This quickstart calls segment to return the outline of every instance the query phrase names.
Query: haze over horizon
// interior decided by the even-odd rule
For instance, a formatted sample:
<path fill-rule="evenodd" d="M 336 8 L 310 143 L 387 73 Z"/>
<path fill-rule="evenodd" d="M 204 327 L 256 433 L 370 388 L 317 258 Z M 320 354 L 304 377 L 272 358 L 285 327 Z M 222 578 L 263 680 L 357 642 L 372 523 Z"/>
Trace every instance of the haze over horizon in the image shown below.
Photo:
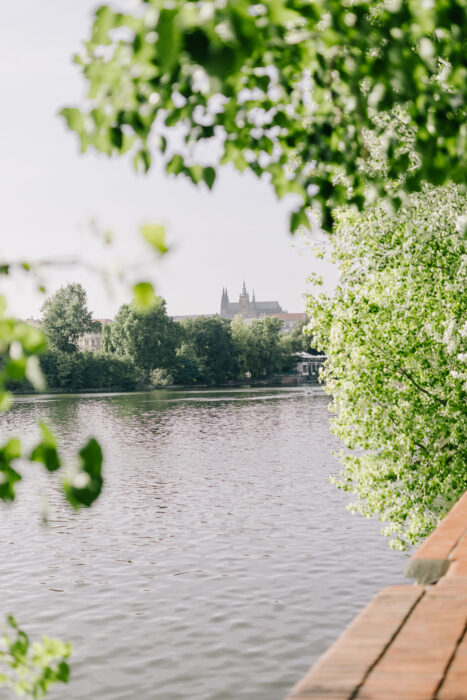
<path fill-rule="evenodd" d="M 289 312 L 302 311 L 307 276 L 314 271 L 323 275 L 327 289 L 333 288 L 336 276 L 333 268 L 314 258 L 310 250 L 297 251 L 301 244 L 287 233 L 291 198 L 278 202 L 267 184 L 247 174 L 241 175 L 227 166 L 221 172 L 212 193 L 181 178 L 169 178 L 158 163 L 147 176 L 136 175 L 127 159 L 110 159 L 94 153 L 79 155 L 76 137 L 68 132 L 57 111 L 63 106 L 79 103 L 85 87 L 72 58 L 89 32 L 95 0 L 82 0 L 81 4 L 49 0 L 47 12 L 32 0 L 19 0 L 0 9 L 0 72 L 3 90 L 0 143 L 2 153 L 0 225 L 1 229 L 0 258 L 6 261 L 79 258 L 84 265 L 46 268 L 44 276 L 48 295 L 67 282 L 80 281 L 88 291 L 89 307 L 97 318 L 112 318 L 121 304 L 130 298 L 128 282 L 149 278 L 166 301 L 169 315 L 213 313 L 218 311 L 222 288 L 227 286 L 231 299 L 236 301 L 244 279 L 250 292 L 255 288 L 257 299 L 275 299 Z M 21 274 L 5 284 L 11 312 L 21 317 L 37 316 L 44 300 L 26 274 Z M 170 254 L 157 261 L 137 235 L 140 224 L 150 221 L 165 224 L 172 247 Z M 90 220 L 96 220 L 98 229 L 114 231 L 113 245 L 107 248 L 92 231 Z M 101 279 L 102 270 L 113 272 L 113 294 L 109 296 Z M 114 281 L 123 267 L 127 273 L 127 284 Z"/>

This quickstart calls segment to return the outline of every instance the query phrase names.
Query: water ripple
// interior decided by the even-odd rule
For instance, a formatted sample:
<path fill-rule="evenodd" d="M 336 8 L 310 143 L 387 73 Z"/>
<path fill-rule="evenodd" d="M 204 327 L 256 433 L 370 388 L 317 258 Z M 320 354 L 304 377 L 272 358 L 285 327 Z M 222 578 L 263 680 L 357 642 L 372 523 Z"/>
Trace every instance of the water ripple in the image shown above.
<path fill-rule="evenodd" d="M 326 397 L 304 395 L 301 390 L 259 389 L 21 398 L 0 421 L 1 436 L 17 430 L 30 445 L 37 436 L 36 421 L 43 418 L 60 432 L 63 451 L 70 453 L 92 433 L 103 443 L 106 453 L 104 494 L 91 511 L 74 514 L 66 507 L 52 479 L 35 467 L 25 466 L 28 476 L 20 486 L 20 498 L 12 507 L 0 509 L 2 574 L 0 578 L 0 598 L 5 612 L 13 612 L 31 635 L 50 634 L 73 641 L 72 681 L 66 691 L 67 700 L 156 700 L 279 700 L 368 599 L 382 586 L 401 581 L 402 557 L 390 551 L 376 523 L 350 515 L 345 509 L 346 498 L 329 484 L 329 475 L 339 469 L 329 452 L 337 446 L 329 432 Z M 50 526 L 39 526 L 40 499 L 46 493 L 50 509 Z M 63 698 L 62 688 L 50 693 L 51 700 Z"/>

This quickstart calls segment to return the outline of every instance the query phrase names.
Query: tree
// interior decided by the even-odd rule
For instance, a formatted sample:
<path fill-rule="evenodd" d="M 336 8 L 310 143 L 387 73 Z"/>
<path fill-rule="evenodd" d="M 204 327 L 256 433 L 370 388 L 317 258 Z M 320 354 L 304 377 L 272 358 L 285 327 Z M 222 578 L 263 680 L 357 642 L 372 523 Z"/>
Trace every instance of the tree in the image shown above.
<path fill-rule="evenodd" d="M 292 352 L 304 352 L 315 355 L 319 354 L 316 349 L 314 340 L 312 334 L 307 331 L 307 321 L 305 321 L 297 325 L 291 333 L 287 334 L 286 339 L 289 344 L 290 350 Z"/>
<path fill-rule="evenodd" d="M 196 383 L 205 384 L 223 384 L 235 377 L 236 371 L 235 347 L 233 342 L 230 321 L 219 317 L 211 318 L 202 316 L 194 319 L 187 319 L 181 322 L 182 334 L 182 342 L 179 353 L 179 362 L 185 376 L 193 376 L 193 368 L 197 367 Z"/>
<path fill-rule="evenodd" d="M 185 175 L 212 188 L 219 164 L 232 163 L 238 169 L 269 178 L 279 199 L 290 192 L 300 195 L 301 203 L 291 218 L 291 231 L 309 224 L 306 207 L 311 203 L 323 211 L 325 226 L 331 227 L 331 211 L 349 202 L 360 209 L 376 197 L 390 198 L 398 207 L 408 192 L 419 189 L 423 180 L 438 185 L 448 181 L 466 182 L 465 98 L 467 90 L 466 9 L 465 0 L 314 0 L 265 0 L 259 5 L 249 1 L 196 3 L 174 0 L 168 5 L 162 0 L 146 0 L 134 14 L 123 14 L 103 4 L 97 11 L 91 35 L 76 60 L 88 84 L 88 100 L 82 109 L 67 108 L 62 111 L 69 127 L 79 135 L 83 152 L 91 146 L 110 155 L 131 152 L 136 169 L 146 171 L 151 167 L 153 145 L 165 161 L 167 172 Z M 215 140 L 220 146 L 220 156 L 204 167 L 191 154 L 195 144 Z M 175 153 L 170 149 L 172 134 L 184 133 L 186 148 Z"/>
<path fill-rule="evenodd" d="M 182 344 L 182 347 L 177 348 L 175 362 L 173 372 L 174 383 L 184 385 L 192 385 L 197 383 L 201 375 L 199 362 L 194 354 L 192 349 Z"/>
<path fill-rule="evenodd" d="M 254 379 L 267 378 L 279 373 L 290 367 L 292 354 L 289 347 L 281 333 L 282 321 L 274 317 L 269 317 L 259 320 L 255 320 L 248 324 L 240 316 L 232 321 L 232 334 L 235 345 L 240 376 L 250 376 Z"/>
<path fill-rule="evenodd" d="M 91 330 L 93 326 L 92 316 L 87 307 L 87 294 L 80 283 L 71 283 L 59 288 L 56 293 L 46 300 L 42 307 L 43 315 L 41 325 L 45 332 L 52 347 L 67 353 L 77 351 L 77 341 L 79 336 Z"/>
<path fill-rule="evenodd" d="M 281 372 L 284 364 L 284 348 L 281 342 L 281 338 L 280 334 L 283 323 L 280 319 L 273 317 L 268 317 L 253 322 L 251 328 L 252 344 L 257 347 L 256 357 L 258 362 L 255 368 L 254 365 L 251 370 L 252 377 L 268 377 Z"/>
<path fill-rule="evenodd" d="M 368 516 L 377 514 L 385 524 L 384 532 L 394 537 L 393 545 L 404 548 L 424 536 L 436 525 L 467 487 L 467 423 L 466 400 L 467 378 L 466 212 L 467 198 L 466 193 L 451 185 L 439 189 L 427 186 L 393 217 L 381 202 L 363 215 L 342 214 L 332 241 L 332 252 L 340 267 L 341 279 L 334 297 L 310 297 L 308 306 L 312 331 L 319 346 L 328 356 L 324 375 L 328 392 L 333 394 L 334 431 L 350 450 L 341 455 L 344 466 L 340 486 L 358 497 L 353 508 Z"/>
<path fill-rule="evenodd" d="M 104 327 L 103 350 L 121 356 L 130 358 L 136 366 L 147 371 L 158 368 L 169 369 L 173 366 L 179 333 L 178 325 L 167 316 L 165 301 L 159 296 L 152 307 L 146 311 L 138 311 L 128 304 L 122 305 L 113 323 Z"/>
<path fill-rule="evenodd" d="M 252 356 L 252 346 L 250 328 L 242 316 L 238 315 L 231 321 L 231 330 L 235 348 L 235 354 L 237 362 L 237 376 L 241 379 L 251 376 Z"/>

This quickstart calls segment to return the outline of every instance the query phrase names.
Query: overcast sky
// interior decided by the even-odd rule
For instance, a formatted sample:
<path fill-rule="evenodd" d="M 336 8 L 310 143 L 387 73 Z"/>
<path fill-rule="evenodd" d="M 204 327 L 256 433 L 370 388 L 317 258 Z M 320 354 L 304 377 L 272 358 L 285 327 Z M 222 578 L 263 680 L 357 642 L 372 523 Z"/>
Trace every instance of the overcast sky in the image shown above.
<path fill-rule="evenodd" d="M 308 273 L 320 271 L 329 287 L 334 285 L 334 270 L 315 259 L 309 250 L 299 253 L 300 243 L 287 233 L 287 215 L 291 201 L 278 202 L 267 184 L 225 167 L 211 193 L 180 178 L 169 177 L 156 167 L 148 176 L 135 175 L 127 159 L 110 159 L 94 153 L 80 155 L 75 135 L 68 133 L 57 111 L 63 106 L 78 103 L 84 92 L 84 84 L 71 58 L 89 32 L 95 0 L 18 0 L 0 3 L 0 69 L 1 91 L 0 128 L 0 258 L 34 260 L 78 256 L 94 268 L 116 267 L 118 260 L 130 267 L 130 277 L 153 279 L 159 293 L 166 297 L 169 314 L 211 313 L 218 310 L 222 287 L 227 285 L 231 300 L 237 299 L 244 278 L 249 290 L 255 287 L 257 300 L 277 299 L 288 311 L 301 311 Z M 81 281 L 88 291 L 89 305 L 97 318 L 113 316 L 121 303 L 128 299 L 128 289 L 121 285 L 115 285 L 113 296 L 108 294 L 98 271 L 66 267 L 48 270 L 46 278 L 48 293 L 67 281 Z M 10 311 L 23 317 L 38 315 L 43 300 L 25 274 L 7 285 Z M 162 260 L 155 260 L 137 237 L 138 226 L 147 221 L 164 223 L 169 233 L 173 251 Z M 111 229 L 115 235 L 115 243 L 110 247 L 99 244 L 88 223 L 94 218 L 102 229 Z"/>

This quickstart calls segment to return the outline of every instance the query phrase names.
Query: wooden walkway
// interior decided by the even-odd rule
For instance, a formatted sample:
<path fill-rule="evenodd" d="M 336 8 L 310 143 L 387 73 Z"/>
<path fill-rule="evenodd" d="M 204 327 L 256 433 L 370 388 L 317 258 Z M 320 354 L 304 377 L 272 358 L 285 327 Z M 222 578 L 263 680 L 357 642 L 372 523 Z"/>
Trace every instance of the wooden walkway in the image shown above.
<path fill-rule="evenodd" d="M 287 700 L 467 700 L 467 491 L 442 522 L 410 560 L 405 575 L 418 581 L 415 585 L 392 586 L 382 590 L 353 621 L 336 641 L 292 690 Z"/>

